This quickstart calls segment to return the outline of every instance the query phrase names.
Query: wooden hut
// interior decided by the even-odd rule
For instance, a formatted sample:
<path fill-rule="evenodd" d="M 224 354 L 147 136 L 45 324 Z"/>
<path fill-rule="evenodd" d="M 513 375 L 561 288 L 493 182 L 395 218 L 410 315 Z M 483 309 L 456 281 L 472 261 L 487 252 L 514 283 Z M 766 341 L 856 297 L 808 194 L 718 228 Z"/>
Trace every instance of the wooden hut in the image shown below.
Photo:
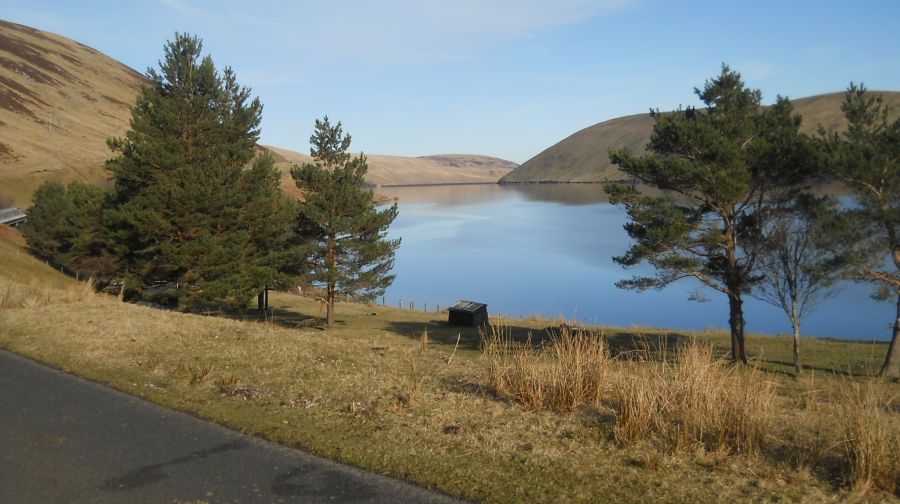
<path fill-rule="evenodd" d="M 474 326 L 479 327 L 488 324 L 488 313 L 486 304 L 463 300 L 461 300 L 448 309 L 449 315 L 449 324 L 459 326 Z"/>

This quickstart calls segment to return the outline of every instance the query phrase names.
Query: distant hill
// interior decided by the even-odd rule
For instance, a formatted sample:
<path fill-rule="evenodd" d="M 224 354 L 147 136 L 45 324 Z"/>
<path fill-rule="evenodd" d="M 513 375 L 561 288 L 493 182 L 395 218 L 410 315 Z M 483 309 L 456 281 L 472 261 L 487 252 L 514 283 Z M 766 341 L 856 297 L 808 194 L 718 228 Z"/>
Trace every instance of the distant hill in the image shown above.
<path fill-rule="evenodd" d="M 500 180 L 500 183 L 549 182 L 596 182 L 620 178 L 620 172 L 608 159 L 608 149 L 625 147 L 637 152 L 644 152 L 652 131 L 653 121 L 647 113 L 617 118 L 594 125 L 579 131 L 543 151 Z M 839 92 L 792 100 L 796 112 L 803 116 L 802 131 L 813 133 L 821 123 L 828 130 L 841 130 L 847 126 L 840 108 L 844 98 L 844 92 Z M 884 95 L 885 101 L 893 107 L 895 113 L 900 113 L 900 92 L 872 91 Z"/>
<path fill-rule="evenodd" d="M 487 156 L 454 154 L 412 157 L 366 154 L 368 165 L 366 180 L 373 185 L 385 186 L 484 183 L 495 183 L 503 176 L 515 169 L 518 165 L 513 162 Z M 285 173 L 294 164 L 309 162 L 313 159 L 309 155 L 271 146 L 263 146 L 274 154 L 277 164 Z"/>
<path fill-rule="evenodd" d="M 65 183 L 76 179 L 102 184 L 108 177 L 103 164 L 112 155 L 105 144 L 108 137 L 124 135 L 130 123 L 130 110 L 145 80 L 143 75 L 123 64 L 89 47 L 61 36 L 0 20 L 0 203 L 29 207 L 32 192 L 46 179 Z M 477 155 L 446 155 L 415 158 L 370 155 L 368 182 L 377 185 L 398 185 L 452 183 L 493 183 L 518 166 L 512 162 Z M 272 147 L 272 151 L 281 159 L 285 189 L 293 193 L 295 188 L 287 173 L 288 166 L 305 158 L 302 154 Z"/>

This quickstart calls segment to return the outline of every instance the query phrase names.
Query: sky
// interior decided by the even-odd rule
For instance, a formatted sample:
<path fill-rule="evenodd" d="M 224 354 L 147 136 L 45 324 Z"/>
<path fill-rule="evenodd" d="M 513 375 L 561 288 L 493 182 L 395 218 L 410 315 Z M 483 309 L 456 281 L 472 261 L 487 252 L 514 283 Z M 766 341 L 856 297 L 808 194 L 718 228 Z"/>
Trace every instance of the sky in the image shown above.
<path fill-rule="evenodd" d="M 251 88 L 264 104 L 261 143 L 308 153 L 314 119 L 327 115 L 353 136 L 352 151 L 409 156 L 455 153 L 490 155 L 521 163 L 578 130 L 620 116 L 699 103 L 692 90 L 718 74 L 724 62 L 742 74 L 748 86 L 761 90 L 766 104 L 780 95 L 796 98 L 844 90 L 851 81 L 862 82 L 871 90 L 900 90 L 900 1 L 760 0 L 751 1 L 599 0 L 257 0 L 252 2 L 227 0 L 0 0 L 0 18 L 63 35 L 92 47 L 142 72 L 158 64 L 165 42 L 181 31 L 200 36 L 218 68 L 233 67 L 240 83 Z"/>

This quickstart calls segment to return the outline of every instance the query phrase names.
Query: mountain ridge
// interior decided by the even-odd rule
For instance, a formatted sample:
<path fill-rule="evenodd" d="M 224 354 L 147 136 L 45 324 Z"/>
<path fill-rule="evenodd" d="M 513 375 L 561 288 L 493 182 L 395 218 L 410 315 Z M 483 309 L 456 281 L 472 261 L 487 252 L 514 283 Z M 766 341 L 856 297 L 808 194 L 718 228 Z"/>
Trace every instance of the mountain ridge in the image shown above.
<path fill-rule="evenodd" d="M 621 173 L 609 160 L 608 149 L 625 147 L 637 153 L 644 153 L 653 127 L 653 120 L 648 113 L 617 117 L 584 128 L 570 135 L 523 163 L 516 169 L 499 180 L 500 184 L 523 183 L 593 183 L 621 178 Z M 844 92 L 834 92 L 791 100 L 795 112 L 803 117 L 801 132 L 814 133 L 820 124 L 827 130 L 839 131 L 847 127 L 840 108 L 844 96 Z M 894 115 L 900 114 L 900 92 L 888 91 L 869 91 L 873 94 L 883 94 L 886 103 L 892 107 Z"/>

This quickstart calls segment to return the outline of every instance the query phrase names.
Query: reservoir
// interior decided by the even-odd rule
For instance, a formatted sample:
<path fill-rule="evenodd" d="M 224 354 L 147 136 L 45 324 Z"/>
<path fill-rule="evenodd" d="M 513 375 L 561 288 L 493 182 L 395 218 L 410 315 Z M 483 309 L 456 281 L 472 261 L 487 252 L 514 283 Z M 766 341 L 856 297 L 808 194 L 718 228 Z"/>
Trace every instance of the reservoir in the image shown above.
<path fill-rule="evenodd" d="M 612 256 L 623 255 L 632 242 L 622 226 L 628 220 L 624 210 L 608 203 L 600 184 L 542 184 L 502 185 L 479 185 L 384 187 L 377 192 L 398 201 L 399 213 L 388 235 L 403 238 L 395 259 L 395 281 L 385 294 L 384 303 L 408 308 L 413 301 L 416 309 L 446 307 L 463 298 L 488 304 L 490 315 L 560 317 L 597 325 L 659 327 L 687 330 L 728 329 L 728 305 L 724 295 L 688 278 L 657 291 L 634 292 L 614 287 L 617 280 L 654 271 L 648 266 L 627 270 L 612 261 Z M 802 328 L 802 335 L 863 340 L 890 340 L 895 303 L 872 300 L 870 285 L 843 283 L 838 291 L 806 316 Z M 745 295 L 745 317 L 748 331 L 772 334 L 790 334 L 790 323 L 782 310 Z"/>

